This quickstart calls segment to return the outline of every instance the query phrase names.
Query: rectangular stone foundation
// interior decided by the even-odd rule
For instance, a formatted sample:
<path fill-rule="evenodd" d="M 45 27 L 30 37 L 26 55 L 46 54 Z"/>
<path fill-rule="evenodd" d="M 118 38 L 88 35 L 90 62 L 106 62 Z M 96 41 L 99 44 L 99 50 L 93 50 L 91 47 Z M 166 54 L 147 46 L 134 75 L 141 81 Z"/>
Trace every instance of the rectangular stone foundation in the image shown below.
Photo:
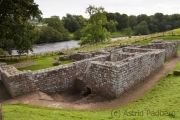
<path fill-rule="evenodd" d="M 110 97 L 114 98 L 120 96 L 124 92 L 130 88 L 143 80 L 156 70 L 164 65 L 164 60 L 177 56 L 179 42 L 175 41 L 159 41 L 155 41 L 145 46 L 137 47 L 117 47 L 99 51 L 95 51 L 88 53 L 76 53 L 76 54 L 63 57 L 60 59 L 73 59 L 77 61 L 67 65 L 62 65 L 50 68 L 40 70 L 32 71 L 18 71 L 15 67 L 11 66 L 6 66 L 4 63 L 0 64 L 0 70 L 1 78 L 11 96 L 13 97 L 25 94 L 34 91 L 39 90 L 46 93 L 51 94 L 56 92 L 61 93 L 68 91 L 73 90 L 76 84 L 75 82 L 80 76 L 82 81 L 86 86 L 90 88 L 93 93 Z"/>

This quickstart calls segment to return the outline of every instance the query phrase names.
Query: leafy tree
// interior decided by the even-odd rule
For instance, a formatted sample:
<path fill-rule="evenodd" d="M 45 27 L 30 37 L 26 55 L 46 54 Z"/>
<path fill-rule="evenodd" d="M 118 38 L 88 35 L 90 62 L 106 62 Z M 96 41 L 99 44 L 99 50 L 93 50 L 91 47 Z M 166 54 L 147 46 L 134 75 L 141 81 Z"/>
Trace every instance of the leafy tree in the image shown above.
<path fill-rule="evenodd" d="M 126 14 L 122 14 L 122 16 L 120 13 L 116 12 L 115 14 L 116 18 L 117 23 L 118 21 L 117 30 L 122 30 L 128 27 L 129 25 L 129 19 L 127 15 Z"/>
<path fill-rule="evenodd" d="M 106 16 L 108 21 L 112 20 L 115 21 L 116 21 L 116 17 L 115 13 L 108 13 L 107 11 Z"/>
<path fill-rule="evenodd" d="M 149 33 L 148 26 L 146 21 L 142 21 L 142 22 L 138 24 L 138 25 L 134 27 L 134 31 L 135 35 L 140 35 L 138 34 L 142 35 L 145 35 Z"/>
<path fill-rule="evenodd" d="M 170 25 L 166 25 L 165 29 L 167 30 L 167 31 L 172 29 L 172 26 Z"/>
<path fill-rule="evenodd" d="M 81 39 L 79 43 L 80 45 L 89 44 L 93 44 L 99 42 L 103 42 L 107 40 L 109 40 L 110 35 L 108 31 L 106 30 L 105 25 L 109 24 L 108 23 L 107 19 L 105 15 L 104 9 L 105 8 L 101 7 L 98 8 L 90 5 L 87 9 L 86 7 L 86 13 L 89 13 L 90 17 L 88 21 L 88 24 L 81 30 L 82 34 L 82 35 Z"/>
<path fill-rule="evenodd" d="M 74 15 L 75 20 L 76 19 L 80 26 L 80 29 L 84 27 L 86 22 L 87 22 L 87 19 L 85 18 L 81 15 Z"/>
<path fill-rule="evenodd" d="M 129 25 L 129 18 L 126 14 L 122 14 L 121 17 L 121 23 L 119 23 L 121 27 L 121 31 L 122 30 L 128 27 Z"/>
<path fill-rule="evenodd" d="M 63 40 L 63 37 L 61 33 L 56 30 L 55 31 L 52 27 L 46 26 L 48 27 L 42 27 L 40 32 L 40 36 L 38 40 L 37 39 L 36 43 L 48 43 L 59 42 Z"/>
<path fill-rule="evenodd" d="M 5 55 L 5 51 L 1 48 L 0 49 L 0 55 Z"/>
<path fill-rule="evenodd" d="M 80 29 L 74 32 L 74 39 L 79 40 L 81 39 L 82 35 L 81 29 Z"/>
<path fill-rule="evenodd" d="M 153 16 L 155 17 L 153 18 L 157 20 L 157 24 L 156 24 L 158 27 L 158 29 L 160 32 L 165 31 L 165 27 L 167 24 L 166 20 L 164 19 L 164 15 L 161 13 L 157 13 Z"/>
<path fill-rule="evenodd" d="M 12 53 L 12 49 L 16 49 L 17 50 L 19 54 L 26 53 L 27 53 L 30 51 L 28 50 L 33 51 L 32 49 L 34 42 L 37 38 L 37 35 L 35 31 L 34 32 L 34 28 L 28 21 L 28 20 L 35 17 L 39 19 L 41 18 L 41 12 L 39 9 L 37 4 L 32 0 L 3 0 L 1 4 L 0 5 L 0 47 L 5 50 L 10 54 Z"/>
<path fill-rule="evenodd" d="M 159 29 L 161 32 L 166 31 L 166 27 L 168 24 L 166 19 L 165 19 L 160 23 L 159 28 Z"/>
<path fill-rule="evenodd" d="M 137 17 L 133 15 L 130 15 L 129 18 L 129 25 L 131 28 L 132 30 L 134 26 L 137 26 Z"/>
<path fill-rule="evenodd" d="M 116 20 L 118 23 L 117 27 L 116 25 L 117 30 L 122 30 L 121 25 L 119 24 L 123 24 L 121 22 L 121 17 L 120 13 L 116 12 L 115 14 Z"/>
<path fill-rule="evenodd" d="M 80 24 L 79 23 L 76 19 L 76 17 L 70 14 L 66 14 L 66 17 L 63 17 L 62 20 L 64 24 L 64 27 L 70 32 L 74 32 L 81 28 Z"/>
<path fill-rule="evenodd" d="M 164 15 L 161 13 L 155 13 L 154 18 L 155 19 L 157 19 L 160 24 L 164 19 Z"/>
<path fill-rule="evenodd" d="M 116 31 L 116 25 L 119 24 L 115 21 L 111 20 L 110 21 L 108 24 L 108 30 L 111 34 Z"/>
<path fill-rule="evenodd" d="M 141 23 L 142 21 L 146 21 L 148 25 L 149 21 L 150 23 L 150 18 L 145 14 L 140 14 L 142 15 L 138 15 L 137 18 L 137 24 Z"/>
<path fill-rule="evenodd" d="M 153 18 L 155 17 L 154 16 L 150 16 L 150 23 L 148 27 L 150 32 L 150 33 L 154 33 L 159 31 L 158 26 L 158 20 Z"/>
<path fill-rule="evenodd" d="M 178 14 L 174 14 L 170 16 L 170 25 L 172 26 L 172 30 L 173 29 L 180 27 L 180 23 L 179 25 L 180 21 L 179 23 L 180 19 L 180 15 Z"/>
<path fill-rule="evenodd" d="M 130 28 L 132 27 L 129 27 L 125 28 L 123 32 L 128 36 L 129 36 L 130 38 L 133 33 L 132 29 Z"/>
<path fill-rule="evenodd" d="M 62 34 L 63 38 L 63 40 L 69 40 L 69 31 L 64 27 L 63 23 L 60 19 L 59 16 L 51 16 L 51 18 L 48 18 L 44 19 L 44 22 L 48 24 L 48 26 L 54 28 L 52 29 L 56 30 Z"/>

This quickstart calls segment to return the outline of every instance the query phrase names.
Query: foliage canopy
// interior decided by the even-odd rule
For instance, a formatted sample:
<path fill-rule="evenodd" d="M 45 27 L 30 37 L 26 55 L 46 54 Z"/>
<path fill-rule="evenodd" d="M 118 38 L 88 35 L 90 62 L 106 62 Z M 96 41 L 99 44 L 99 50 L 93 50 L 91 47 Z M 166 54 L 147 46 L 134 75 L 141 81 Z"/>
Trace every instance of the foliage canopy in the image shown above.
<path fill-rule="evenodd" d="M 87 24 L 81 31 L 82 35 L 81 39 L 79 43 L 80 45 L 89 44 L 94 44 L 99 42 L 103 42 L 109 40 L 110 34 L 105 27 L 107 24 L 108 26 L 108 22 L 105 14 L 106 14 L 103 7 L 98 7 L 98 8 L 94 6 L 91 6 L 91 5 L 87 8 L 86 9 L 86 13 L 89 13 L 90 17 Z"/>
<path fill-rule="evenodd" d="M 18 52 L 20 54 L 29 52 L 29 50 L 32 51 L 34 40 L 36 40 L 38 36 L 36 32 L 35 30 L 34 32 L 34 26 L 33 26 L 30 24 L 29 24 L 28 20 L 37 17 L 35 18 L 41 19 L 41 14 L 42 14 L 38 7 L 38 5 L 32 0 L 4 0 L 0 5 L 0 48 L 4 49 L 4 50 L 8 51 L 9 54 L 11 54 L 13 49 L 16 49 Z"/>

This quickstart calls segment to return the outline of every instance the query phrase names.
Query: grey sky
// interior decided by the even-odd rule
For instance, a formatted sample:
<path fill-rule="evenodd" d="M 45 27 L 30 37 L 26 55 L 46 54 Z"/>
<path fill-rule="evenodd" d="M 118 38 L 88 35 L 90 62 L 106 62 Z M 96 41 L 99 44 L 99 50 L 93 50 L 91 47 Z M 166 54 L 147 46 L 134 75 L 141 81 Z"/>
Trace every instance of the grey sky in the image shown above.
<path fill-rule="evenodd" d="M 78 15 L 83 15 L 84 17 L 88 17 L 87 13 L 86 15 L 85 13 L 85 9 L 90 5 L 94 5 L 97 7 L 101 6 L 105 8 L 105 11 L 110 12 L 118 12 L 121 14 L 126 13 L 124 14 L 131 15 L 138 15 L 143 14 L 152 15 L 155 13 L 160 12 L 164 14 L 173 14 L 177 13 L 180 14 L 180 0 L 34 0 L 39 6 L 40 9 L 43 13 L 43 17 L 45 18 L 54 15 L 60 16 L 61 19 L 64 15 L 65 17 L 67 12 L 68 13 Z"/>

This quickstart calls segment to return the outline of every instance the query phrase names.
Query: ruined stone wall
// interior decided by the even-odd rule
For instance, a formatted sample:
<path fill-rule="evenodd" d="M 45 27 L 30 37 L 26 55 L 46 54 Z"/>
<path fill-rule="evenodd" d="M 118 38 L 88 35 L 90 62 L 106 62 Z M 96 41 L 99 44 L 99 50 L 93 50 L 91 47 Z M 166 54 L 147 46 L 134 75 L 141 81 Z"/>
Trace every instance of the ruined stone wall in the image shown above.
<path fill-rule="evenodd" d="M 115 68 L 113 68 L 111 64 L 115 63 L 113 62 L 109 62 L 105 61 L 107 62 L 95 61 L 90 62 L 90 64 L 91 64 L 89 68 L 89 70 L 88 68 L 86 75 L 85 73 L 83 81 L 90 89 L 91 87 L 91 91 L 94 93 L 106 96 L 111 97 L 111 95 L 114 95 L 116 80 L 116 76 L 117 74 Z"/>
<path fill-rule="evenodd" d="M 71 55 L 70 54 L 70 58 L 75 61 L 79 61 L 85 59 L 91 58 L 93 56 L 89 53 L 76 53 Z"/>
<path fill-rule="evenodd" d="M 151 50 L 148 52 L 143 54 L 137 55 L 133 57 L 129 57 L 121 61 L 115 62 L 95 62 L 91 62 L 91 65 L 85 77 L 85 83 L 89 85 L 92 90 L 99 94 L 108 96 L 113 98 L 115 97 L 119 97 L 122 93 L 128 89 L 141 81 L 149 75 L 155 70 L 156 70 L 164 65 L 165 51 L 163 50 L 151 51 Z"/>
<path fill-rule="evenodd" d="M 99 55 L 108 55 L 109 53 L 110 52 L 102 51 L 93 51 L 91 52 L 80 52 L 68 55 L 61 56 L 60 55 L 59 60 L 68 60 L 79 61 L 84 59 L 88 59 L 93 57 L 97 57 Z"/>
<path fill-rule="evenodd" d="M 156 40 L 154 41 L 153 41 L 147 45 L 140 47 L 142 48 L 157 49 L 165 49 L 166 50 L 165 53 L 165 58 L 166 60 L 172 58 L 172 57 L 176 57 L 178 53 L 178 48 L 179 42 L 177 41 L 168 41 Z"/>
<path fill-rule="evenodd" d="M 66 65 L 58 66 L 46 69 L 39 70 L 35 71 L 18 71 L 15 67 L 11 66 L 3 66 L 0 68 L 0 72 L 2 77 L 3 82 L 11 95 L 13 97 L 27 93 L 37 90 L 39 90 L 43 92 L 51 94 L 51 93 L 58 92 L 63 92 L 68 91 L 73 89 L 75 83 L 74 82 L 76 78 L 84 73 L 88 67 L 89 60 L 90 61 L 106 61 L 108 58 L 108 56 L 98 56 L 100 57 L 95 57 L 90 59 L 86 59 L 81 61 L 76 62 Z"/>
<path fill-rule="evenodd" d="M 0 62 L 0 67 L 7 65 L 5 64 L 7 63 Z"/>
<path fill-rule="evenodd" d="M 164 65 L 165 52 L 163 49 L 162 51 L 150 52 L 145 53 L 135 57 L 125 59 L 125 60 L 122 61 L 126 63 L 117 68 L 117 75 L 116 92 L 116 97 L 120 96 L 122 93 L 130 88 L 143 80 L 156 70 Z"/>
<path fill-rule="evenodd" d="M 117 57 L 117 61 L 120 61 L 129 57 L 131 57 L 135 56 L 135 53 L 121 52 L 119 52 Z"/>
<path fill-rule="evenodd" d="M 5 66 L 6 66 L 6 63 L 0 62 L 0 67 Z M 0 81 L 1 79 L 1 71 L 0 73 Z"/>
<path fill-rule="evenodd" d="M 122 93 L 141 81 L 148 76 L 153 72 L 164 65 L 164 59 L 168 59 L 176 56 L 178 49 L 178 42 L 168 41 L 169 42 L 155 41 L 145 46 L 139 47 L 118 47 L 113 50 L 112 48 L 107 51 L 96 51 L 88 53 L 80 53 L 74 54 L 74 58 L 72 57 L 73 55 L 66 56 L 62 59 L 69 59 L 80 60 L 67 65 L 63 65 L 41 70 L 33 71 L 18 71 L 15 67 L 11 66 L 7 66 L 3 63 L 0 63 L 0 72 L 2 80 L 10 94 L 14 97 L 20 95 L 31 92 L 37 90 L 47 93 L 51 94 L 52 93 L 58 92 L 60 93 L 74 89 L 76 85 L 76 79 L 80 80 L 91 89 L 92 92 L 114 98 L 115 97 L 119 97 Z"/>

